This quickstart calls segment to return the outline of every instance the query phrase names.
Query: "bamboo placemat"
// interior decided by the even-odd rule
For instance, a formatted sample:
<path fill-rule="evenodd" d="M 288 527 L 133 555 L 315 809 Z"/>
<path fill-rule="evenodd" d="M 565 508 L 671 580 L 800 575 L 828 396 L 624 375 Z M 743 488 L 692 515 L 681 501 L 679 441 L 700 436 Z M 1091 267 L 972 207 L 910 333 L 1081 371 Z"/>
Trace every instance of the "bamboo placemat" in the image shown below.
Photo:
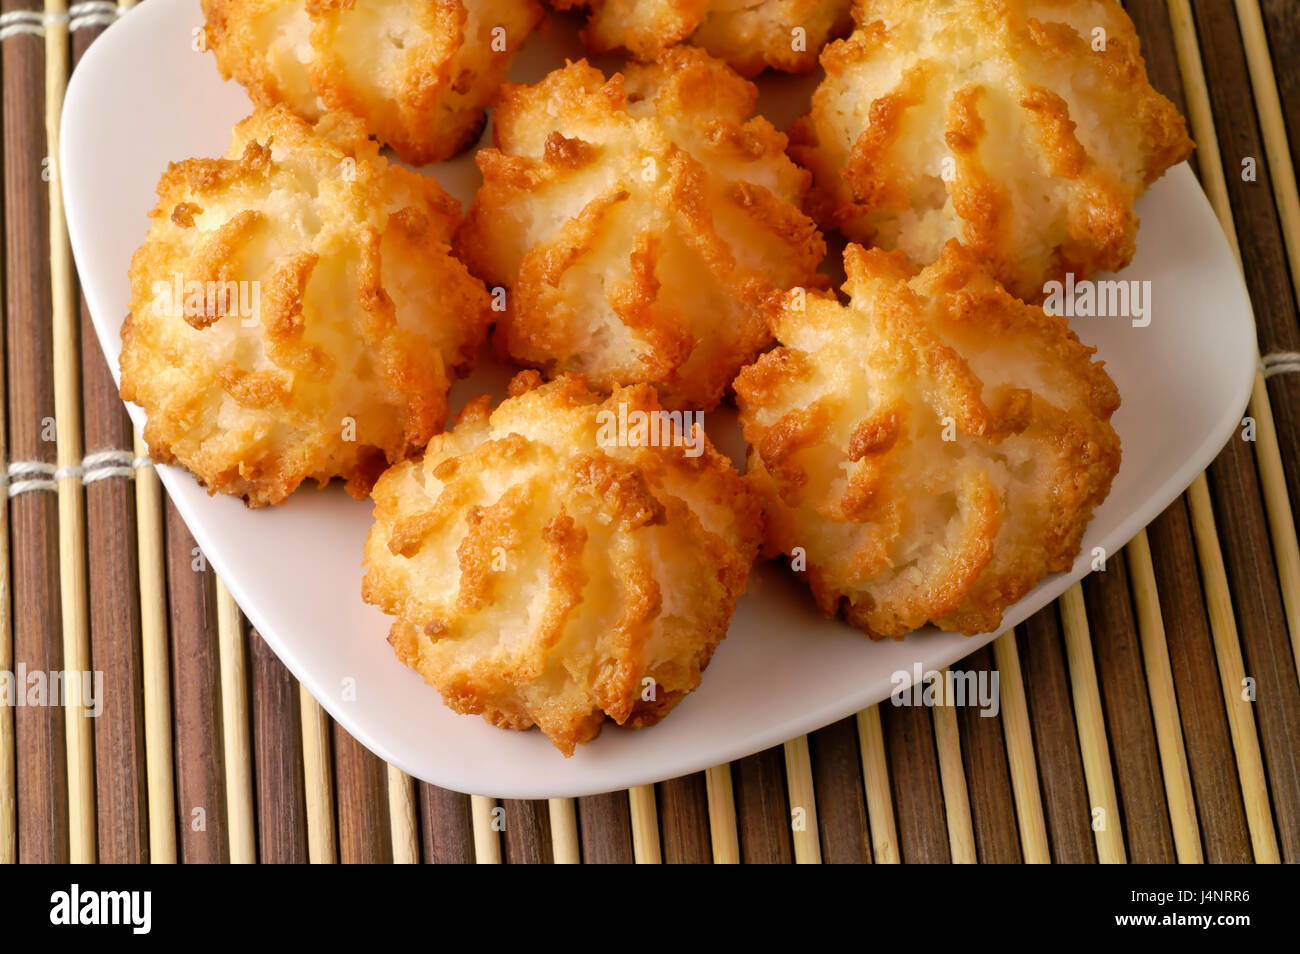
<path fill-rule="evenodd" d="M 1059 601 L 958 664 L 963 671 L 1000 673 L 1001 713 L 989 719 L 971 707 L 875 707 L 780 747 L 692 776 L 590 798 L 503 802 L 434 788 L 383 764 L 331 721 L 249 626 L 166 498 L 124 413 L 74 281 L 55 163 L 62 91 L 75 60 L 131 3 L 0 0 L 4 254 L 0 440 L 9 503 L 0 513 L 0 670 L 101 670 L 114 698 L 95 721 L 57 707 L 0 708 L 0 862 L 301 862 L 1163 862 L 1300 862 L 1300 559 L 1292 501 L 1300 498 L 1300 209 L 1291 150 L 1300 129 L 1300 3 L 1286 0 L 1129 0 L 1153 81 L 1186 115 L 1198 147 L 1193 163 L 1241 263 L 1254 304 L 1262 358 L 1243 428 L 1191 488 L 1123 550 Z"/>

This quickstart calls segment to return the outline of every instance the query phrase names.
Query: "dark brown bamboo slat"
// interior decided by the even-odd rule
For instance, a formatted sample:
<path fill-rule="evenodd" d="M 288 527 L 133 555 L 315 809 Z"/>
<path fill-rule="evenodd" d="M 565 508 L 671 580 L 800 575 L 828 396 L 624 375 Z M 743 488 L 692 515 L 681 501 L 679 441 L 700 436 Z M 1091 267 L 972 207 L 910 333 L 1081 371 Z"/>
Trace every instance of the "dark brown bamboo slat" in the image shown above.
<path fill-rule="evenodd" d="M 1123 553 L 1108 556 L 1105 571 L 1093 573 L 1084 580 L 1084 589 L 1118 792 L 1123 811 L 1123 825 L 1129 862 L 1136 863 L 1174 863 L 1176 858 L 1142 656 Z"/>
<path fill-rule="evenodd" d="M 1222 695 L 1208 618 L 1201 592 L 1193 538 L 1185 500 L 1180 498 L 1148 527 L 1149 536 L 1186 749 L 1206 861 L 1210 863 L 1246 863 L 1253 857 Z"/>
<path fill-rule="evenodd" d="M 1256 680 L 1257 698 L 1268 697 L 1271 705 L 1255 707 L 1282 856 L 1287 862 L 1300 862 L 1300 756 L 1295 741 L 1300 738 L 1300 697 L 1265 513 L 1259 498 L 1255 461 L 1250 445 L 1235 436 L 1210 469 L 1216 514 L 1236 610 L 1247 676 Z M 1227 186 L 1241 241 L 1243 265 L 1257 315 L 1262 349 L 1297 349 L 1300 339 L 1281 231 L 1264 169 L 1257 184 L 1243 183 L 1239 175 L 1227 174 Z M 1241 156 L 1261 157 L 1264 153 L 1236 17 L 1230 2 L 1207 0 L 1194 6 L 1213 110 L 1227 173 Z M 1300 448 L 1300 422 L 1292 416 L 1300 407 L 1297 403 L 1285 419 L 1276 419 L 1283 450 Z"/>
<path fill-rule="evenodd" d="M 305 863 L 308 859 L 305 794 L 302 766 L 302 741 L 298 687 L 292 676 L 257 632 L 250 628 L 247 641 L 250 670 L 252 722 L 258 851 L 259 860 L 265 863 Z"/>
<path fill-rule="evenodd" d="M 793 859 L 793 838 L 782 747 L 775 747 L 732 763 L 731 770 L 742 863 L 790 863 Z"/>
<path fill-rule="evenodd" d="M 339 725 L 332 722 L 339 858 L 341 863 L 390 863 L 393 857 L 387 794 L 387 768 L 384 762 L 367 750 Z"/>
<path fill-rule="evenodd" d="M 711 863 L 712 855 L 705 776 L 701 772 L 696 774 L 662 782 L 656 786 L 656 792 L 663 862 L 668 863 Z"/>
<path fill-rule="evenodd" d="M 582 850 L 583 863 L 598 863 L 631 864 L 634 859 L 628 798 L 626 792 L 612 792 L 599 795 L 577 799 L 577 811 Z"/>
<path fill-rule="evenodd" d="M 19 34 L 6 40 L 3 53 L 3 118 L 7 391 L 10 461 L 55 462 L 49 254 L 49 209 L 41 162 L 45 158 L 43 38 Z M 14 665 L 39 674 L 63 670 L 57 506 L 54 494 L 35 490 L 9 499 L 12 566 Z M 65 862 L 69 858 L 67 773 L 64 711 L 60 704 L 19 707 L 15 713 L 18 837 L 19 859 L 24 862 Z M 2 0 L 0 12 L 33 9 L 28 0 Z"/>
<path fill-rule="evenodd" d="M 1248 123 L 1233 117 L 1225 124 L 1219 105 L 1229 98 L 1238 109 L 1242 99 L 1253 103 L 1253 91 L 1247 79 L 1243 91 L 1214 91 L 1214 103 L 1225 162 L 1240 161 L 1239 152 L 1257 159 L 1257 181 L 1250 183 L 1242 182 L 1240 175 L 1228 175 L 1229 194 L 1242 236 L 1243 265 L 1251 288 L 1262 353 L 1300 350 L 1300 322 L 1297 318 L 1296 296 L 1274 197 L 1273 184 L 1274 171 L 1268 164 L 1253 109 Z M 1273 50 L 1273 62 L 1281 104 L 1293 148 L 1300 125 L 1300 82 L 1295 62 L 1300 41 L 1300 6 L 1288 0 L 1282 4 L 1267 2 L 1260 4 Z M 1274 375 L 1267 382 L 1283 460 L 1288 492 L 1293 502 L 1300 500 L 1300 373 Z M 1232 41 L 1239 45 L 1227 64 L 1205 64 L 1211 84 L 1240 79 L 1243 66 L 1238 23 L 1233 12 Z M 1221 25 L 1222 11 L 1216 7 L 1210 11 L 1216 29 Z"/>
<path fill-rule="evenodd" d="M 423 783 L 418 784 L 423 860 L 427 863 L 470 864 L 474 862 L 472 823 L 469 796 Z"/>
<path fill-rule="evenodd" d="M 1022 860 L 1011 780 L 1000 715 L 983 715 L 977 707 L 963 706 L 956 710 L 978 859 L 982 863 L 1018 863 Z M 990 676 L 995 671 L 990 647 L 981 647 L 952 668 Z"/>
<path fill-rule="evenodd" d="M 1245 496 L 1256 488 L 1254 462 L 1248 447 L 1235 439 L 1210 468 L 1215 510 L 1234 600 L 1247 678 L 1255 680 L 1255 698 L 1268 698 L 1269 706 L 1255 706 L 1256 720 L 1273 799 L 1274 817 L 1282 858 L 1289 862 L 1300 861 L 1300 759 L 1295 742 L 1300 736 L 1300 689 L 1295 680 L 1295 668 L 1290 649 L 1262 503 Z"/>
<path fill-rule="evenodd" d="M 135 526 L 135 491 L 130 478 L 114 477 L 86 483 L 85 493 L 91 647 L 94 668 L 103 672 L 104 709 L 94 723 L 98 851 L 100 863 L 126 863 L 148 861 L 148 845 L 139 592 Z M 132 433 L 130 423 L 94 334 L 85 301 L 81 302 L 81 369 L 84 445 L 87 455 L 106 450 L 132 452 Z M 74 64 L 102 30 L 81 29 L 72 34 Z"/>
<path fill-rule="evenodd" d="M 177 812 L 180 835 L 180 859 L 184 862 L 226 862 L 229 856 L 222 750 L 222 726 L 214 578 L 201 552 L 170 501 L 166 504 L 167 566 L 170 619 L 173 711 Z"/>
<path fill-rule="evenodd" d="M 810 734 L 809 738 L 823 863 L 870 863 L 872 859 L 855 719 L 847 718 Z"/>
<path fill-rule="evenodd" d="M 550 834 L 549 806 L 545 801 L 533 800 L 503 800 L 501 804 L 505 810 L 505 859 L 507 863 L 546 864 L 554 863 Z"/>
<path fill-rule="evenodd" d="M 898 706 L 883 702 L 880 709 L 890 768 L 890 778 L 898 830 L 900 853 L 904 863 L 945 863 L 951 861 L 949 841 L 930 710 L 922 706 Z"/>
<path fill-rule="evenodd" d="M 1092 818 L 1079 746 L 1065 650 L 1057 609 L 1053 604 L 1033 616 L 1022 626 L 1023 637 L 1017 640 L 1029 709 L 1040 786 L 1053 860 L 1059 863 L 1088 863 L 1097 861 L 1096 846 L 1091 827 Z"/>

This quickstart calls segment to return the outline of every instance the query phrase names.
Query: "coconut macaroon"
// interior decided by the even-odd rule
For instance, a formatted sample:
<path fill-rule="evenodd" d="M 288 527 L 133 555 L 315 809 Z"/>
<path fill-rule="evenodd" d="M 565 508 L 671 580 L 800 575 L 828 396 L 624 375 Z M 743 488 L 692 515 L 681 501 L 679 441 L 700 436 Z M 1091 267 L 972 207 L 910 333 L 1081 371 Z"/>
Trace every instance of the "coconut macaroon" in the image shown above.
<path fill-rule="evenodd" d="M 845 255 L 848 307 L 827 296 L 790 297 L 775 326 L 780 346 L 743 371 L 735 385 L 746 439 L 751 443 L 750 476 L 766 499 L 769 549 L 789 555 L 826 616 L 839 612 L 873 638 L 899 637 L 930 622 L 967 634 L 997 630 L 1004 611 L 1047 573 L 1069 570 L 1095 507 L 1105 499 L 1120 462 L 1120 441 L 1108 421 L 1120 402 L 1114 383 L 1062 320 L 1011 296 L 955 241 L 919 275 L 902 253 L 849 246 Z"/>
<path fill-rule="evenodd" d="M 687 41 L 722 59 L 745 76 L 752 77 L 768 67 L 798 74 L 815 68 L 819 51 L 832 36 L 845 34 L 851 25 L 850 0 L 549 0 L 556 10 L 588 10 L 589 18 L 581 39 L 594 54 L 623 48 L 640 60 L 655 61 L 672 45 Z"/>
<path fill-rule="evenodd" d="M 421 448 L 446 422 L 449 381 L 471 364 L 491 317 L 487 291 L 451 254 L 447 243 L 459 220 L 459 205 L 433 181 L 386 162 L 357 119 L 330 113 L 314 129 L 283 106 L 253 114 L 235 127 L 226 159 L 191 159 L 170 165 L 160 180 L 152 224 L 130 267 L 131 310 L 122 328 L 121 395 L 146 410 L 145 439 L 154 460 L 187 466 L 211 491 L 240 495 L 253 507 L 280 502 L 305 480 L 343 477 L 354 496 L 364 497 L 383 468 Z"/>
<path fill-rule="evenodd" d="M 545 14 L 536 0 L 203 0 L 207 42 L 224 77 L 239 80 L 259 107 L 285 103 L 300 115 L 313 121 L 330 109 L 344 109 L 363 119 L 370 132 L 395 149 L 405 161 L 417 165 L 447 159 L 478 139 L 486 107 L 528 35 Z"/>
<path fill-rule="evenodd" d="M 536 724 L 565 755 L 597 735 L 605 719 L 633 728 L 654 724 L 692 690 L 726 630 L 760 543 L 760 506 L 753 492 L 686 413 L 663 411 L 648 385 L 624 388 L 606 399 L 592 393 L 579 377 L 564 376 L 544 386 L 537 371 L 524 371 L 511 382 L 510 396 L 492 411 L 487 396 L 468 404 L 452 430 L 432 440 L 422 461 L 406 461 L 385 473 L 374 488 L 375 522 L 365 546 L 364 598 L 397 618 L 388 637 L 401 660 L 421 673 L 456 712 L 479 713 L 496 726 L 524 730 Z"/>
<path fill-rule="evenodd" d="M 858 0 L 853 12 L 859 28 L 847 39 L 829 44 L 820 57 L 828 75 L 814 95 L 811 112 L 791 129 L 791 155 L 815 174 L 808 208 L 825 228 L 837 228 L 854 241 L 904 251 L 918 267 L 937 260 L 947 240 L 955 238 L 977 253 L 1012 292 L 1028 301 L 1041 301 L 1046 282 L 1125 267 L 1133 256 L 1138 223 L 1133 203 L 1167 168 L 1187 158 L 1193 147 L 1176 107 L 1150 86 L 1133 23 L 1114 0 L 1047 3 L 1013 0 Z"/>
<path fill-rule="evenodd" d="M 825 245 L 814 224 L 798 209 L 809 178 L 784 155 L 785 137 L 759 116 L 746 120 L 755 106 L 755 87 L 696 47 L 676 47 L 656 65 L 634 65 L 609 79 L 582 60 L 552 73 L 536 86 L 506 85 L 492 118 L 497 146 L 476 154 L 484 179 L 457 239 L 457 250 L 475 273 L 494 286 L 511 286 L 496 332 L 498 346 L 517 362 L 553 373 L 584 373 L 592 385 L 605 391 L 632 383 L 653 383 L 671 407 L 709 410 L 717 404 L 737 370 L 771 342 L 767 313 L 770 298 L 781 289 L 826 284 L 817 273 Z"/>

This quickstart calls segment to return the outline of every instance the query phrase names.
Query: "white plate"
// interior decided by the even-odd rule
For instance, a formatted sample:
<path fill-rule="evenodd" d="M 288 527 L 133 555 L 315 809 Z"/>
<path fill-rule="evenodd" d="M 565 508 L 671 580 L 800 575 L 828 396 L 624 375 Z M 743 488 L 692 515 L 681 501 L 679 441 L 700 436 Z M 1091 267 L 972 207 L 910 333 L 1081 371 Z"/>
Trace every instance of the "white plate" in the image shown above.
<path fill-rule="evenodd" d="M 349 500 L 340 490 L 301 491 L 282 507 L 252 512 L 230 497 L 209 497 L 184 471 L 162 467 L 162 480 L 207 557 L 260 633 L 299 680 L 366 747 L 410 774 L 447 788 L 501 797 L 576 796 L 648 783 L 739 758 L 827 724 L 889 696 L 892 674 L 919 662 L 927 669 L 947 666 L 993 638 L 926 633 L 898 642 L 872 643 L 847 626 L 819 618 L 802 586 L 775 565 L 760 566 L 702 683 L 662 724 L 641 732 L 610 727 L 567 761 L 539 734 L 495 730 L 478 717 L 453 714 L 418 676 L 398 663 L 385 640 L 389 620 L 359 599 L 361 545 L 370 523 L 370 505 Z M 1123 465 L 1107 502 L 1097 511 L 1072 574 L 1047 578 L 1005 615 L 1006 628 L 1022 621 L 1087 573 L 1095 546 L 1113 554 L 1175 498 L 1209 462 L 1238 426 L 1254 374 L 1256 349 L 1250 301 L 1229 247 L 1190 169 L 1184 164 L 1159 181 L 1141 204 L 1140 252 L 1125 278 L 1151 279 L 1154 290 L 1154 320 L 1142 329 L 1123 319 L 1076 319 L 1073 326 L 1084 341 L 1097 345 L 1124 398 L 1113 423 L 1123 439 Z M 211 55 L 191 49 L 192 30 L 202 22 L 197 0 L 155 0 L 132 11 L 94 43 L 72 76 L 63 117 L 61 169 L 73 250 L 95 327 L 116 376 L 120 325 L 128 306 L 128 259 L 145 234 L 156 182 L 169 160 L 224 154 L 231 125 L 251 110 L 242 89 L 220 81 Z M 572 30 L 559 26 L 530 40 L 512 75 L 534 81 L 574 49 Z M 811 83 L 806 79 L 764 81 L 768 115 L 780 125 L 792 117 Z M 478 180 L 472 158 L 463 156 L 434 170 L 447 189 L 467 200 Z M 501 369 L 486 369 L 456 388 L 461 400 L 502 381 Z M 129 407 L 137 428 L 144 423 L 139 407 Z"/>

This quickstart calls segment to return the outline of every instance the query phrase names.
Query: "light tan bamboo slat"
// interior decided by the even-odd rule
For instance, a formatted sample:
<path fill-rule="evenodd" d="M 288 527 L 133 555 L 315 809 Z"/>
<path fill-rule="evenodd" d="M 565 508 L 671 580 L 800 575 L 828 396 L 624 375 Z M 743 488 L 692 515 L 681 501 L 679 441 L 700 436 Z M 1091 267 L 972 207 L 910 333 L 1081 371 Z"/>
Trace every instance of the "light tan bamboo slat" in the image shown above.
<path fill-rule="evenodd" d="M 252 767 L 244 642 L 239 608 L 221 580 L 216 578 L 216 593 L 224 756 L 230 863 L 256 863 L 256 854 L 252 785 Z"/>
<path fill-rule="evenodd" d="M 154 863 L 175 863 L 177 855 L 174 799 L 170 669 L 164 547 L 162 490 L 159 479 L 152 466 L 138 468 L 135 477 L 136 514 L 141 616 L 142 657 L 150 860 Z M 134 436 L 134 453 L 137 458 L 145 457 L 146 447 L 137 432 Z"/>
<path fill-rule="evenodd" d="M 16 827 L 16 781 L 14 712 L 12 707 L 4 705 L 0 707 L 0 864 L 15 864 L 17 860 Z M 0 502 L 0 615 L 0 671 L 12 672 L 14 667 L 9 580 L 9 541 L 7 498 Z M 0 450 L 7 450 L 7 440 L 0 440 Z M 0 461 L 8 459 L 6 454 Z"/>
<path fill-rule="evenodd" d="M 484 796 L 473 795 L 471 799 L 471 813 L 475 850 L 476 864 L 500 864 L 502 860 L 499 832 L 493 827 L 493 811 L 498 807 L 494 799 Z"/>
<path fill-rule="evenodd" d="M 1095 817 L 1093 826 L 1099 861 L 1104 864 L 1121 864 L 1127 862 L 1122 825 L 1112 768 L 1106 727 L 1102 709 L 1085 603 L 1081 586 L 1076 583 L 1067 589 L 1059 600 L 1078 735 L 1091 811 Z M 1095 812 L 1102 811 L 1101 825 L 1097 828 Z"/>
<path fill-rule="evenodd" d="M 884 864 L 900 864 L 899 849 L 882 727 L 878 707 L 872 706 L 857 713 L 856 720 L 871 841 L 873 862 Z"/>
<path fill-rule="evenodd" d="M 960 734 L 954 709 L 955 700 L 944 695 L 932 709 L 933 726 L 944 799 L 952 863 L 973 864 L 978 862 L 961 748 Z M 946 678 L 940 684 L 947 687 Z"/>
<path fill-rule="evenodd" d="M 303 743 L 304 788 L 309 862 L 315 864 L 337 864 L 337 841 L 335 823 L 334 793 L 329 724 L 323 708 L 300 683 L 299 690 L 301 727 Z"/>
<path fill-rule="evenodd" d="M 712 855 L 714 864 L 736 864 L 740 862 L 738 830 L 730 765 L 726 764 L 709 768 L 705 774 Z"/>
<path fill-rule="evenodd" d="M 1126 553 L 1148 688 L 1176 852 L 1180 863 L 1203 863 L 1201 839 L 1191 783 L 1162 615 L 1156 590 L 1156 583 L 1147 533 L 1142 529 L 1128 545 Z"/>
<path fill-rule="evenodd" d="M 17 860 L 17 838 L 15 732 L 14 708 L 0 704 L 0 864 L 15 864 Z M 10 545 L 8 499 L 7 492 L 0 502 L 0 671 L 11 673 L 14 669 L 10 579 Z M 5 415 L 0 414 L 0 466 L 5 466 L 8 459 L 8 439 Z M 0 367 L 6 362 L 0 347 Z M 0 370 L 0 382 L 4 381 L 4 373 Z"/>
<path fill-rule="evenodd" d="M 168 638 L 161 485 L 153 467 L 142 467 L 136 473 L 137 554 L 141 595 L 142 668 L 145 721 L 146 775 L 151 863 L 176 863 L 176 846 L 172 743 L 170 668 Z M 134 456 L 143 459 L 148 450 L 137 432 L 134 436 Z M 117 6 L 121 12 L 135 5 L 136 0 L 118 0 Z"/>
<path fill-rule="evenodd" d="M 174 812 L 174 774 L 169 647 L 168 643 L 162 489 L 158 476 L 151 466 L 136 471 L 137 541 L 141 602 L 142 668 L 144 687 L 147 790 L 150 831 L 150 860 L 154 863 L 176 863 L 177 851 Z M 134 437 L 134 453 L 137 458 L 145 457 L 148 450 L 137 432 Z M 124 11 L 136 5 L 136 0 L 118 0 L 118 9 Z"/>
<path fill-rule="evenodd" d="M 822 859 L 816 805 L 816 797 L 807 735 L 786 742 L 783 747 L 789 802 L 792 811 L 803 808 L 803 826 L 792 830 L 794 859 L 797 864 L 822 864 Z"/>
<path fill-rule="evenodd" d="M 1261 130 L 1277 209 L 1284 238 L 1294 291 L 1300 295 L 1300 198 L 1274 71 L 1258 0 L 1236 0 L 1236 9 Z M 1295 667 L 1300 678 L 1300 547 L 1297 543 L 1294 522 L 1287 522 L 1285 526 L 1269 527 L 1273 533 L 1282 532 L 1284 540 L 1274 542 Z M 1267 486 L 1286 486 L 1280 458 L 1276 461 L 1279 471 L 1265 481 Z"/>
<path fill-rule="evenodd" d="M 17 860 L 16 762 L 14 708 L 0 704 L 0 864 L 15 864 Z M 8 493 L 0 501 L 0 672 L 14 672 L 14 649 L 13 636 Z M 7 474 L 8 450 L 8 435 L 6 415 L 0 413 L 0 466 Z M 7 359 L 4 353 L 4 336 L 0 334 L 0 395 L 7 386 Z"/>
<path fill-rule="evenodd" d="M 50 228 L 50 260 L 57 465 L 61 468 L 78 468 L 82 459 L 79 355 L 76 312 L 73 297 L 71 254 L 64 217 L 58 164 L 59 122 L 68 73 L 68 37 L 65 0 L 45 0 L 45 127 L 48 154 L 52 159 L 48 181 Z M 86 543 L 82 484 L 75 471 L 58 481 L 60 583 L 63 631 L 63 664 L 65 672 L 77 674 L 91 670 L 87 598 Z M 69 824 L 69 859 L 75 863 L 93 863 L 96 859 L 96 815 L 94 773 L 93 733 L 80 696 L 81 679 L 65 681 L 67 768 Z"/>
<path fill-rule="evenodd" d="M 387 788 L 393 856 L 393 862 L 397 864 L 418 864 L 420 860 L 419 839 L 416 817 L 416 799 L 414 779 L 390 764 L 387 768 Z"/>
<path fill-rule="evenodd" d="M 1139 531 L 1126 547 L 1130 576 L 1131 593 L 1135 606 L 1148 689 L 1160 754 L 1162 771 L 1176 852 L 1180 863 L 1203 864 L 1202 845 L 1171 668 L 1158 592 L 1147 534 L 1144 529 Z"/>
<path fill-rule="evenodd" d="M 629 813 L 632 836 L 634 861 L 638 864 L 662 864 L 662 855 L 654 785 L 637 786 L 628 790 L 629 802 Z"/>
<path fill-rule="evenodd" d="M 1029 717 L 1014 630 L 1009 630 L 993 642 L 995 664 L 999 673 L 1002 721 L 1023 856 L 1025 863 L 1051 863 L 1051 857 L 1039 785 Z"/>
<path fill-rule="evenodd" d="M 581 864 L 581 856 L 575 803 L 573 798 L 550 798 L 548 802 L 553 858 L 555 864 Z"/>
<path fill-rule="evenodd" d="M 1279 856 L 1261 753 L 1250 704 L 1241 698 L 1244 665 L 1206 476 L 1202 474 L 1192 483 L 1188 496 L 1199 562 L 1245 806 L 1256 862 L 1276 863 Z M 1202 59 L 1188 0 L 1167 0 L 1188 111 L 1188 120 L 1199 151 L 1202 184 L 1239 263 L 1241 258 Z M 1294 525 L 1284 484 L 1276 485 L 1281 466 L 1271 408 L 1262 375 L 1257 372 L 1248 411 L 1256 421 L 1256 455 L 1275 551 L 1286 534 L 1280 524 Z"/>
<path fill-rule="evenodd" d="M 1189 490 L 1193 530 L 1197 540 L 1198 561 L 1201 567 L 1212 633 L 1245 808 L 1256 863 L 1276 863 L 1280 860 L 1260 747 L 1251 705 L 1242 695 L 1245 675 L 1235 618 L 1226 582 L 1226 574 L 1221 551 L 1218 546 L 1200 546 L 1201 539 L 1218 540 L 1207 482 L 1202 474 Z"/>

